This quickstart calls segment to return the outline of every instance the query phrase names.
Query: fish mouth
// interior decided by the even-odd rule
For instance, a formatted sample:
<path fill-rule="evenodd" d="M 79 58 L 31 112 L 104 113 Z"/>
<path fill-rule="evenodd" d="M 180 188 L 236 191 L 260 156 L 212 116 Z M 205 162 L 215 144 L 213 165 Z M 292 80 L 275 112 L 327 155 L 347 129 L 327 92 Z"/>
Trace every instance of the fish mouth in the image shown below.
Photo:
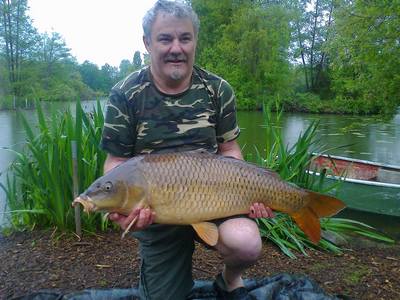
<path fill-rule="evenodd" d="M 90 198 L 91 197 L 85 196 L 86 197 L 80 196 L 73 200 L 72 205 L 74 207 L 79 204 L 80 204 L 83 206 L 84 210 L 84 212 L 88 213 L 95 210 L 96 208 L 96 206 Z"/>

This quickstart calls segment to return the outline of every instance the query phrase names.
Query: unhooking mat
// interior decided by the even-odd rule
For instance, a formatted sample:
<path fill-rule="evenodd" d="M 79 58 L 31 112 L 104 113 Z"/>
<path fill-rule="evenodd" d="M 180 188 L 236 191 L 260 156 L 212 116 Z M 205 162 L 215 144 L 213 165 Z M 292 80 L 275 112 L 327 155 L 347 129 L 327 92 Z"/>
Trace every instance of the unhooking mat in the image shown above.
<path fill-rule="evenodd" d="M 307 277 L 302 275 L 290 275 L 284 273 L 258 280 L 252 279 L 245 280 L 245 286 L 249 292 L 256 300 L 328 300 L 351 299 L 345 296 L 332 296 L 327 294 L 313 281 Z M 77 292 L 66 294 L 62 294 L 52 291 L 43 291 L 20 297 L 14 298 L 12 300 L 129 300 L 134 300 L 138 299 L 138 292 L 137 288 L 131 288 L 129 289 L 89 289 Z M 191 293 L 187 299 L 194 300 L 218 300 L 211 281 L 196 281 Z"/>

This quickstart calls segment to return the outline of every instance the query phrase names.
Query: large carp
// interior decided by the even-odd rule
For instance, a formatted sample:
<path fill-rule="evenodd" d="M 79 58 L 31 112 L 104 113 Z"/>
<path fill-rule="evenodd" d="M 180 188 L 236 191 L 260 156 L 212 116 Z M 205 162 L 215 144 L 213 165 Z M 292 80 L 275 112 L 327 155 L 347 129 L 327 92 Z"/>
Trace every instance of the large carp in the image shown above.
<path fill-rule="evenodd" d="M 321 235 L 319 218 L 333 215 L 345 207 L 343 202 L 333 197 L 298 188 L 280 179 L 276 173 L 241 160 L 212 154 L 193 152 L 184 153 L 155 154 L 136 156 L 116 167 L 95 181 L 87 190 L 74 200 L 73 205 L 81 202 L 86 212 L 96 211 L 115 212 L 127 215 L 136 207 L 150 207 L 156 214 L 155 223 L 191 225 L 200 237 L 208 244 L 215 245 L 218 239 L 218 230 L 214 223 L 204 221 L 236 215 L 249 213 L 250 206 L 256 202 L 261 202 L 274 210 L 284 212 L 290 215 L 312 242 L 318 243 Z"/>

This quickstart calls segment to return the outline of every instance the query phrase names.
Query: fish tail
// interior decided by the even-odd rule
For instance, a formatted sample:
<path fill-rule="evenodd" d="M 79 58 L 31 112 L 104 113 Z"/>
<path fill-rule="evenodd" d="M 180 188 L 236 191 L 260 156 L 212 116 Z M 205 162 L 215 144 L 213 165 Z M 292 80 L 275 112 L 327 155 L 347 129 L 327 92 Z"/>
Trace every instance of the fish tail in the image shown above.
<path fill-rule="evenodd" d="M 345 207 L 345 204 L 340 200 L 334 197 L 309 191 L 308 190 L 306 196 L 309 200 L 308 205 L 299 210 L 295 212 L 290 214 L 291 216 L 300 228 L 309 238 L 314 244 L 318 243 L 321 237 L 321 231 L 319 218 L 331 216 L 337 213 Z"/>

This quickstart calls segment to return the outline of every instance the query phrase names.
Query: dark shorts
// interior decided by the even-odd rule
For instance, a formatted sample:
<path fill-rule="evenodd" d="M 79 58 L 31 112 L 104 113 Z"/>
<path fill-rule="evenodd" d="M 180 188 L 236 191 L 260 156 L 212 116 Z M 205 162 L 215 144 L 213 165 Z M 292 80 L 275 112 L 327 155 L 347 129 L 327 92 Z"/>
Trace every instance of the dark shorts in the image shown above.
<path fill-rule="evenodd" d="M 143 231 L 134 232 L 133 236 L 139 240 L 140 248 L 141 264 L 139 290 L 142 299 L 161 299 L 165 300 L 172 299 L 176 300 L 185 299 L 190 292 L 194 283 L 192 277 L 192 257 L 194 250 L 194 240 L 201 242 L 191 226 L 181 226 L 157 224 L 153 224 Z M 218 225 L 230 218 L 225 218 L 212 221 Z"/>
<path fill-rule="evenodd" d="M 171 225 L 153 224 L 143 231 L 134 232 L 133 234 L 139 241 L 140 246 L 141 268 L 140 273 L 139 292 L 142 299 L 153 299 L 157 300 L 162 299 L 168 300 L 169 299 L 185 299 L 190 292 L 193 286 L 192 271 L 192 256 L 194 249 L 194 243 L 195 233 L 191 226 L 177 226 Z"/>

